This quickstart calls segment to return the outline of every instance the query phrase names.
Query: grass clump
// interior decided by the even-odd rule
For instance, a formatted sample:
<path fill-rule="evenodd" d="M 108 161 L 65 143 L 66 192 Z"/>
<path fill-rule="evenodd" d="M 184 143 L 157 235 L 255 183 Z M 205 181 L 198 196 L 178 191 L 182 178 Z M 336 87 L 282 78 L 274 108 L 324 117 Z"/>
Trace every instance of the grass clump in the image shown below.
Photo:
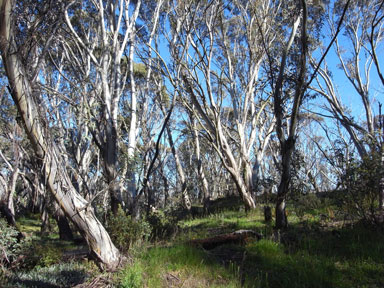
<path fill-rule="evenodd" d="M 120 273 L 119 278 L 119 287 L 124 288 L 138 288 L 143 287 L 143 279 L 144 269 L 141 262 L 139 261 L 138 261 L 132 265 L 129 265 L 124 268 Z"/>

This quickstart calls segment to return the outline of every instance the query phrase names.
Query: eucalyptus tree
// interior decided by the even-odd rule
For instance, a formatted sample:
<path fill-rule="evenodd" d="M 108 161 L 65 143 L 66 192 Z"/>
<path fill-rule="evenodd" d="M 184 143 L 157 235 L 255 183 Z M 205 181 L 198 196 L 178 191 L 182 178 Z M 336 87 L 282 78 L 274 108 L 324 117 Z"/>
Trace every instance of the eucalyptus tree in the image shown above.
<path fill-rule="evenodd" d="M 279 37 L 276 42 L 281 44 L 282 51 L 276 51 L 281 57 L 276 79 L 274 73 L 274 61 L 271 51 L 267 52 L 271 85 L 273 90 L 274 106 L 274 112 L 276 119 L 276 134 L 280 145 L 281 169 L 280 183 L 278 189 L 276 203 L 276 228 L 285 228 L 288 224 L 285 209 L 285 200 L 289 190 L 291 179 L 291 169 L 292 157 L 295 147 L 300 108 L 306 95 L 306 90 L 316 76 L 324 59 L 340 31 L 350 0 L 346 1 L 344 5 L 335 31 L 335 35 L 331 40 L 325 51 L 322 51 L 321 56 L 318 61 L 314 63 L 314 72 L 307 73 L 309 54 L 315 51 L 319 43 L 316 39 L 319 33 L 322 23 L 320 15 L 324 14 L 324 5 L 319 5 L 316 2 L 310 3 L 305 0 L 295 2 L 286 2 L 284 7 L 281 11 L 286 16 L 279 19 L 294 19 L 288 38 L 284 37 L 288 32 L 284 32 L 287 27 L 287 22 L 283 21 L 278 27 L 281 34 L 282 38 Z M 287 12 L 287 8 L 292 12 L 291 18 Z"/>
<path fill-rule="evenodd" d="M 187 211 L 190 211 L 191 207 L 191 202 L 187 189 L 187 179 L 185 174 L 184 169 L 180 160 L 179 152 L 178 151 L 173 137 L 173 129 L 171 129 L 170 125 L 167 125 L 167 135 L 169 143 L 173 156 L 175 160 L 176 168 L 177 170 L 181 188 L 182 204 Z"/>
<path fill-rule="evenodd" d="M 330 145 L 335 144 L 328 141 L 327 136 L 321 135 L 323 133 L 314 133 L 314 131 L 321 131 L 322 127 L 324 127 L 324 119 L 313 113 L 309 113 L 301 112 L 299 115 L 298 140 L 295 148 L 293 164 L 294 176 L 298 179 L 300 183 L 306 190 L 306 192 L 313 192 L 318 193 L 326 191 L 331 191 L 336 185 L 337 174 L 338 172 L 335 163 L 331 163 L 334 159 L 330 156 L 329 151 L 331 149 Z M 330 127 L 326 127 L 330 130 L 323 132 L 329 136 L 332 130 Z"/>
<path fill-rule="evenodd" d="M 266 23 L 257 23 L 257 20 L 265 18 L 275 10 L 270 1 L 250 1 L 246 2 L 236 1 L 225 3 L 219 1 L 205 2 L 185 1 L 174 5 L 168 15 L 172 30 L 177 37 L 177 43 L 170 43 L 173 64 L 183 68 L 178 78 L 182 80 L 183 89 L 179 89 L 184 105 L 193 115 L 209 138 L 212 145 L 220 157 L 224 166 L 230 174 L 247 209 L 255 208 L 255 204 L 252 194 L 253 189 L 251 156 L 258 132 L 257 125 L 262 111 L 268 103 L 262 96 L 263 85 L 258 79 L 262 61 L 265 54 L 263 49 L 260 30 L 269 35 L 272 31 L 270 26 Z"/>
<path fill-rule="evenodd" d="M 196 119 L 194 118 L 192 113 L 189 113 L 190 121 L 191 125 L 192 135 L 194 143 L 195 154 L 197 163 L 197 173 L 199 180 L 201 188 L 203 201 L 203 204 L 205 212 L 209 211 L 210 200 L 211 196 L 209 192 L 209 186 L 204 169 L 205 164 L 204 166 L 203 160 L 201 154 L 200 135 L 196 121 Z"/>
<path fill-rule="evenodd" d="M 57 16 L 62 15 L 65 3 L 59 2 L 55 3 L 55 13 L 50 6 L 51 3 L 19 2 L 17 6 L 12 0 L 1 0 L 0 5 L 0 50 L 10 88 L 10 93 L 14 101 L 29 139 L 34 150 L 47 187 L 67 216 L 77 227 L 87 242 L 92 254 L 102 268 L 115 269 L 120 262 L 120 253 L 113 244 L 107 232 L 96 217 L 90 204 L 80 194 L 73 185 L 65 161 L 65 149 L 57 139 L 50 124 L 49 109 L 44 94 L 38 86 L 39 78 L 38 78 L 42 63 L 41 61 L 45 56 L 60 26 L 60 21 Z M 31 14 L 26 15 L 27 9 Z M 17 18 L 15 13 L 17 8 Z"/>
<path fill-rule="evenodd" d="M 91 115 L 94 108 L 97 112 L 88 119 L 92 125 L 91 132 L 102 156 L 105 175 L 111 202 L 112 213 L 117 213 L 120 194 L 120 185 L 118 153 L 119 125 L 118 121 L 120 100 L 124 92 L 130 94 L 130 116 L 128 156 L 132 158 L 136 146 L 137 112 L 137 89 L 134 74 L 134 53 L 137 34 L 137 21 L 142 1 L 136 1 L 132 7 L 130 1 L 122 1 L 117 2 L 101 1 L 70 2 L 65 9 L 65 22 L 69 33 L 62 42 L 62 48 L 75 73 L 90 87 L 91 91 L 85 91 L 91 99 L 84 99 L 95 106 L 89 107 Z"/>
<path fill-rule="evenodd" d="M 285 209 L 285 199 L 288 193 L 291 179 L 291 167 L 292 155 L 294 151 L 299 109 L 305 92 L 303 88 L 305 79 L 307 55 L 308 50 L 307 43 L 307 22 L 308 18 L 307 3 L 303 0 L 297 8 L 292 10 L 292 18 L 294 19 L 289 36 L 281 52 L 281 60 L 277 79 L 273 88 L 274 108 L 274 112 L 276 119 L 276 133 L 280 145 L 281 167 L 281 173 L 280 182 L 277 194 L 275 214 L 276 212 L 276 228 L 282 228 L 288 225 Z M 300 58 L 297 62 L 298 75 L 295 86 L 291 92 L 287 89 L 283 92 L 282 88 L 284 84 L 286 62 L 295 39 L 298 33 L 301 20 L 302 22 L 301 28 L 300 42 L 299 40 Z M 282 125 L 285 117 L 284 111 L 290 96 L 293 100 L 289 122 L 286 126 Z M 271 63 L 271 57 L 269 53 L 269 60 Z"/>

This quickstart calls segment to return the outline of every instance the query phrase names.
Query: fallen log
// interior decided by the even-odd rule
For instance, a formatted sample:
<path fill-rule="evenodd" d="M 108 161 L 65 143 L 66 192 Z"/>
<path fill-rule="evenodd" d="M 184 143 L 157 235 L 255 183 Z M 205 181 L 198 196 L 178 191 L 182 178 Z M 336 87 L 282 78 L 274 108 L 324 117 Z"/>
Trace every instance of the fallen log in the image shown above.
<path fill-rule="evenodd" d="M 189 242 L 191 245 L 201 247 L 206 250 L 210 250 L 215 248 L 221 245 L 230 244 L 240 245 L 244 245 L 248 242 L 253 241 L 257 241 L 261 239 L 262 235 L 251 230 L 239 230 L 234 232 L 220 235 L 213 237 L 202 239 L 196 239 Z"/>

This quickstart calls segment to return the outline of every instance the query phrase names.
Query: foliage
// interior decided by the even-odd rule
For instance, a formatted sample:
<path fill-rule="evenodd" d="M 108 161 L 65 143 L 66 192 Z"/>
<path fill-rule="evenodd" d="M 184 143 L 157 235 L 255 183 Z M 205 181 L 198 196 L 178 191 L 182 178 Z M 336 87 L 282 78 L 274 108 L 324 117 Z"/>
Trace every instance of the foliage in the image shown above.
<path fill-rule="evenodd" d="M 137 243 L 149 238 L 151 232 L 151 228 L 148 222 L 144 220 L 135 221 L 121 209 L 119 207 L 118 212 L 115 216 L 111 215 L 109 218 L 106 228 L 114 244 L 122 251 L 128 251 L 131 246 Z"/>
<path fill-rule="evenodd" d="M 348 165 L 346 170 L 341 179 L 342 184 L 345 189 L 345 193 L 341 203 L 343 203 L 342 208 L 347 215 L 352 218 L 363 219 L 368 221 L 374 223 L 376 219 L 376 211 L 378 206 L 379 190 L 379 182 L 384 173 L 383 168 L 380 162 L 380 158 L 378 154 L 374 153 L 360 160 L 352 159 Z"/>
<path fill-rule="evenodd" d="M 3 271 L 10 267 L 16 268 L 21 263 L 20 258 L 28 248 L 29 242 L 22 239 L 20 241 L 18 238 L 19 232 L 13 227 L 8 225 L 4 219 L 0 219 L 0 269 Z"/>
<path fill-rule="evenodd" d="M 293 206 L 296 214 L 302 221 L 304 217 L 308 212 L 314 212 L 321 207 L 321 200 L 313 193 L 309 193 L 311 194 L 304 195 L 302 194 L 298 196 Z"/>
<path fill-rule="evenodd" d="M 152 232 L 151 233 L 151 239 L 156 240 L 161 239 L 168 238 L 176 233 L 178 228 L 177 219 L 171 216 L 166 216 L 164 212 L 165 211 L 157 210 L 152 210 L 147 217 L 147 220 L 151 227 Z"/>

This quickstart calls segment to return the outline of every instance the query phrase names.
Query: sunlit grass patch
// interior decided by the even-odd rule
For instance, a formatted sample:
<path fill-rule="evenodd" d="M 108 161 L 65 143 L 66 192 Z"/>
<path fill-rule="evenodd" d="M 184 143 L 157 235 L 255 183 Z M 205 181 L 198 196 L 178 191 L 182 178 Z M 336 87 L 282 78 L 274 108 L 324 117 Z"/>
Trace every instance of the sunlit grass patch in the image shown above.
<path fill-rule="evenodd" d="M 182 228 L 187 236 L 193 238 L 201 237 L 205 237 L 215 235 L 222 233 L 231 232 L 241 229 L 248 229 L 253 230 L 262 231 L 265 225 L 263 222 L 263 216 L 260 208 L 255 210 L 248 213 L 241 211 L 225 211 L 218 213 L 210 215 L 204 218 L 200 218 L 185 220 L 180 223 L 181 228 Z M 185 238 L 182 234 L 180 238 Z"/>
<path fill-rule="evenodd" d="M 17 219 L 17 226 L 20 231 L 27 234 L 28 235 L 34 235 L 40 232 L 41 226 L 41 221 L 38 214 L 33 214 L 26 217 L 21 217 Z"/>
<path fill-rule="evenodd" d="M 129 265 L 120 273 L 120 287 L 214 287 L 240 287 L 240 283 L 236 277 L 223 267 L 208 257 L 202 250 L 185 245 L 177 245 L 170 247 L 154 247 L 136 257 L 134 264 Z"/>

